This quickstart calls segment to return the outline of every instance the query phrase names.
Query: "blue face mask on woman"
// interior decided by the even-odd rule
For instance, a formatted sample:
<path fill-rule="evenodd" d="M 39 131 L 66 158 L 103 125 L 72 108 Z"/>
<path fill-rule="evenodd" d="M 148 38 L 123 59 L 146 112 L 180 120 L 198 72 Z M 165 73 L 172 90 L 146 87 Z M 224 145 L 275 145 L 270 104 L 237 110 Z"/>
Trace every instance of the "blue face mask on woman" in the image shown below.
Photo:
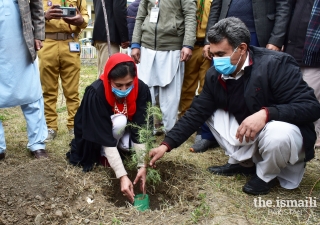
<path fill-rule="evenodd" d="M 216 70 L 216 71 L 226 76 L 228 76 L 233 73 L 236 69 L 238 64 L 239 63 L 242 56 L 242 54 L 240 57 L 236 65 L 232 65 L 231 62 L 231 58 L 234 53 L 237 50 L 238 46 L 233 52 L 231 56 L 221 57 L 213 57 L 214 66 Z"/>
<path fill-rule="evenodd" d="M 124 98 L 124 97 L 128 96 L 128 95 L 131 91 L 133 89 L 134 85 L 131 85 L 128 89 L 124 91 L 117 89 L 112 86 L 110 87 L 112 87 L 112 91 L 116 96 L 120 98 Z"/>

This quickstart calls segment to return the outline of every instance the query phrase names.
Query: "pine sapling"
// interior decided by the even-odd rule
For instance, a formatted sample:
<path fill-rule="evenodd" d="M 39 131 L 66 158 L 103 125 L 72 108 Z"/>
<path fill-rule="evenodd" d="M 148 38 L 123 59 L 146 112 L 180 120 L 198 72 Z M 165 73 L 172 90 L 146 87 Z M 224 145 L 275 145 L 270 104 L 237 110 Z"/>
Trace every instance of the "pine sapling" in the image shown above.
<path fill-rule="evenodd" d="M 153 106 L 148 102 L 145 118 L 145 124 L 141 126 L 131 123 L 128 125 L 133 129 L 137 129 L 139 143 L 145 144 L 145 151 L 136 151 L 134 148 L 132 154 L 131 159 L 126 162 L 127 167 L 133 169 L 137 167 L 139 161 L 143 160 L 145 165 L 149 165 L 150 160 L 149 153 L 151 149 L 155 147 L 154 144 L 156 140 L 155 136 L 153 134 L 153 128 L 154 130 L 153 121 L 154 118 L 161 120 L 162 118 L 162 114 L 160 108 L 156 106 Z M 150 184 L 155 185 L 161 182 L 161 179 L 159 171 L 150 167 L 147 167 L 147 178 L 146 176 L 147 183 L 152 183 Z"/>

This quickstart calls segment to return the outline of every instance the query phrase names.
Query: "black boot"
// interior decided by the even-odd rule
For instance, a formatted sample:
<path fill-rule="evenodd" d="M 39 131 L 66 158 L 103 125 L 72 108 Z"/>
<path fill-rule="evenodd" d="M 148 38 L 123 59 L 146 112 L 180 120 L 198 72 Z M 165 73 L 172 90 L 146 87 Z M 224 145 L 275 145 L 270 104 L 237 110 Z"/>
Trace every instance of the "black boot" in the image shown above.
<path fill-rule="evenodd" d="M 271 188 L 275 186 L 277 182 L 276 181 L 277 179 L 275 178 L 272 180 L 268 182 L 266 182 L 261 179 L 256 175 L 255 174 L 243 187 L 243 192 L 254 195 L 265 195 L 269 193 L 271 189 Z"/>
<path fill-rule="evenodd" d="M 237 174 L 243 174 L 245 175 L 254 174 L 256 173 L 256 169 L 255 165 L 251 167 L 246 167 L 242 166 L 239 164 L 230 164 L 228 163 L 222 166 L 213 166 L 208 168 L 208 171 L 214 174 L 222 175 L 227 176 L 231 176 Z"/>

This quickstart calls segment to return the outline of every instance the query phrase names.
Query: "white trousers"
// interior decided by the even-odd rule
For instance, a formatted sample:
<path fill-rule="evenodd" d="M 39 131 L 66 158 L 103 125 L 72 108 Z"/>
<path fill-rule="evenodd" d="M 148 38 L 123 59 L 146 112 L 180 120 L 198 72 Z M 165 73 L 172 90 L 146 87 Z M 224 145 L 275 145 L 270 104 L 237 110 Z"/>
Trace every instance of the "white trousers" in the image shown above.
<path fill-rule="evenodd" d="M 112 133 L 113 131 L 113 136 L 117 141 L 117 146 L 122 150 L 129 151 L 130 146 L 129 145 L 130 138 L 130 134 L 129 132 L 125 130 L 125 128 L 127 124 L 127 118 L 125 115 L 121 114 L 115 114 L 111 116 L 111 117 L 113 124 L 113 128 Z"/>
<path fill-rule="evenodd" d="M 258 177 L 267 182 L 277 177 L 281 186 L 287 189 L 293 189 L 299 186 L 305 170 L 305 164 L 304 160 L 305 154 L 303 148 L 303 139 L 299 129 L 297 126 L 285 122 L 275 121 L 268 122 L 253 141 L 246 142 L 245 140 L 241 144 L 235 137 L 238 126 L 239 126 L 233 115 L 223 110 L 217 110 L 206 122 L 214 136 L 229 157 L 228 163 L 233 164 L 242 162 L 252 158 L 253 161 L 256 165 L 256 173 Z"/>
<path fill-rule="evenodd" d="M 129 145 L 130 137 L 130 133 L 128 132 L 126 132 L 125 128 L 127 124 L 127 118 L 125 115 L 121 114 L 115 114 L 111 116 L 111 119 L 113 124 L 113 128 L 112 130 L 113 136 L 117 141 L 117 146 L 119 150 L 128 151 L 130 150 L 130 143 Z M 101 154 L 101 155 L 106 156 L 102 147 Z M 132 144 L 131 147 L 133 144 L 132 142 Z"/>
<path fill-rule="evenodd" d="M 27 125 L 27 131 L 28 141 L 27 148 L 31 151 L 35 151 L 41 149 L 45 149 L 45 144 L 44 142 L 47 137 L 48 133 L 47 127 L 44 114 L 44 101 L 42 95 L 41 98 L 34 102 L 20 106 L 25 118 Z M 6 149 L 5 135 L 3 125 L 0 119 L 0 153 L 4 153 Z"/>
<path fill-rule="evenodd" d="M 177 120 L 177 116 L 183 82 L 184 74 L 185 63 L 180 61 L 180 50 L 166 51 L 156 51 L 142 47 L 141 48 L 141 56 L 139 69 L 138 76 L 142 81 L 148 85 L 151 93 L 152 100 L 152 104 L 160 107 L 162 114 L 162 121 L 164 126 L 165 132 L 170 131 L 175 124 Z"/>
<path fill-rule="evenodd" d="M 156 105 L 161 107 L 160 108 L 162 113 L 162 120 L 164 127 L 166 133 L 170 131 L 176 123 L 177 119 L 179 103 L 181 94 L 181 90 L 183 81 L 183 74 L 182 76 L 179 70 L 178 72 L 171 82 L 171 83 L 165 86 L 166 87 L 154 86 L 149 88 L 150 90 L 152 101 L 152 105 Z"/>

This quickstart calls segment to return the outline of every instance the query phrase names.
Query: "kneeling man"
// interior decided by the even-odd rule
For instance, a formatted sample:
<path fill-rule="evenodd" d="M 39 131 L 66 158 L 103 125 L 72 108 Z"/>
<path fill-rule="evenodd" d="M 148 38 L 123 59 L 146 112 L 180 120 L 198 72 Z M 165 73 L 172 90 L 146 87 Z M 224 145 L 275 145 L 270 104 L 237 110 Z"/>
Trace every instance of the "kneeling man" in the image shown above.
<path fill-rule="evenodd" d="M 193 102 L 190 108 L 167 135 L 161 145 L 150 152 L 151 166 L 168 151 L 179 146 L 191 136 L 202 123 L 206 122 L 217 141 L 229 157 L 228 163 L 222 166 L 215 166 L 207 168 L 210 172 L 221 175 L 250 174 L 255 174 L 243 187 L 243 191 L 249 194 L 260 195 L 269 193 L 277 178 L 281 186 L 287 189 L 293 189 L 299 186 L 305 170 L 305 163 L 314 157 L 314 145 L 317 138 L 313 124 L 320 116 L 320 105 L 315 96 L 313 91 L 303 80 L 298 64 L 290 55 L 284 53 L 251 46 L 249 48 L 250 38 L 250 32 L 241 20 L 233 17 L 229 17 L 218 22 L 208 31 L 208 39 L 210 43 L 210 50 L 215 64 L 207 72 L 203 91 Z"/>

